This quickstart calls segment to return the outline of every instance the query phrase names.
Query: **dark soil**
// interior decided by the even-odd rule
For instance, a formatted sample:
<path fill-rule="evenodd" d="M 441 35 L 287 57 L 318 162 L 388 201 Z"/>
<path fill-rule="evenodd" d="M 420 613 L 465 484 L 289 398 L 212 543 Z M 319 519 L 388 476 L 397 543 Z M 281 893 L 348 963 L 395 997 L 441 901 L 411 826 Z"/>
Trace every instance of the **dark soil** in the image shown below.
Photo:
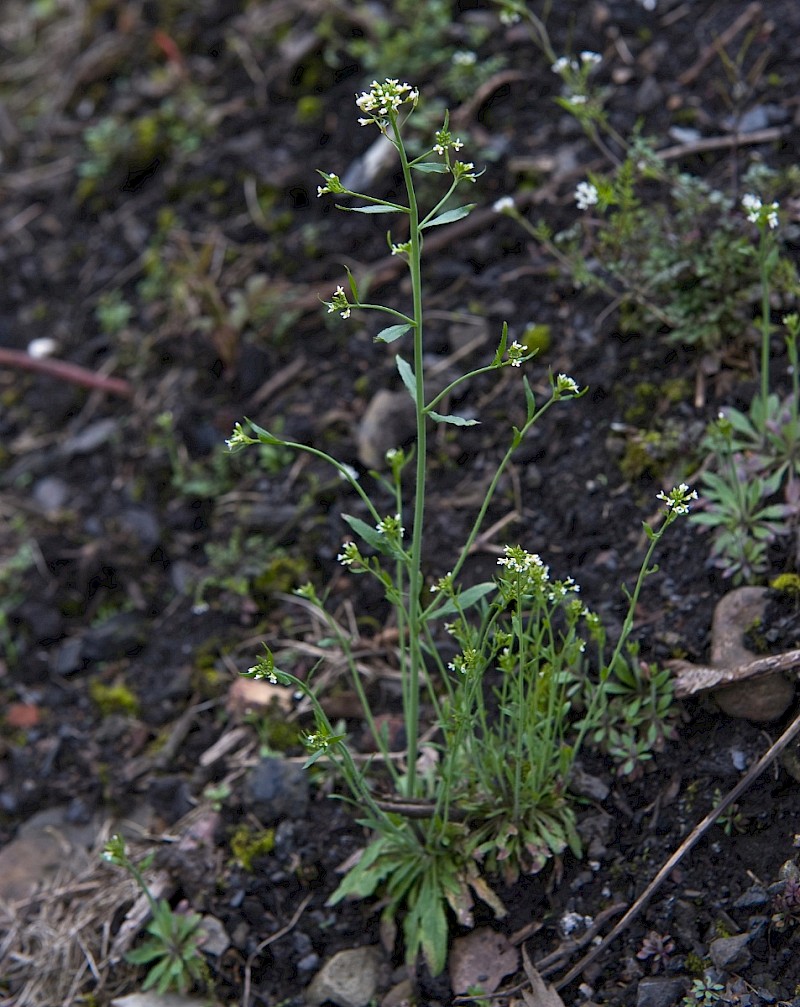
<path fill-rule="evenodd" d="M 481 333 L 470 361 L 489 361 L 504 319 L 517 336 L 530 324 L 549 325 L 553 344 L 527 371 L 534 389 L 546 396 L 548 367 L 590 387 L 587 396 L 552 410 L 519 452 L 487 519 L 502 527 L 471 559 L 469 577 L 491 576 L 500 545 L 513 540 L 543 555 L 556 576 L 573 576 L 615 637 L 644 552 L 642 524 L 658 515 L 657 492 L 691 476 L 706 422 L 724 405 L 745 405 L 756 387 L 753 333 L 710 374 L 701 353 L 655 329 L 627 333 L 604 300 L 579 292 L 517 225 L 489 210 L 498 197 L 517 192 L 556 230 L 575 223 L 573 191 L 587 169 L 610 167 L 554 100 L 560 83 L 522 25 L 503 27 L 489 3 L 455 3 L 443 46 L 468 49 L 470 25 L 491 26 L 477 59 L 505 56 L 507 70 L 473 100 L 453 94 L 436 44 L 411 46 L 414 65 L 371 70 L 355 42 L 380 37 L 378 18 L 401 18 L 401 11 L 323 2 L 5 2 L 0 17 L 0 140 L 2 144 L 0 349 L 24 351 L 34 339 L 54 339 L 56 357 L 127 385 L 89 388 L 63 373 L 0 369 L 0 725 L 0 844 L 10 843 L 35 812 L 59 806 L 69 822 L 139 820 L 169 877 L 173 898 L 221 921 L 231 946 L 208 963 L 219 1002 L 298 1005 L 313 974 L 336 950 L 381 942 L 373 903 L 325 907 L 341 866 L 366 840 L 346 805 L 328 799 L 333 781 L 315 775 L 307 810 L 260 822 L 244 784 L 264 745 L 302 762 L 289 722 L 309 726 L 301 705 L 289 719 L 246 718 L 231 691 L 264 642 L 293 657 L 300 676 L 314 664 L 319 631 L 289 593 L 311 578 L 346 626 L 353 618 L 385 710 L 396 709 L 396 689 L 385 656 L 386 608 L 364 579 L 350 578 L 335 561 L 346 530 L 341 513 L 359 513 L 359 501 L 323 464 L 278 453 L 228 455 L 223 442 L 243 416 L 364 470 L 358 425 L 377 390 L 399 385 L 391 348 L 373 343 L 374 330 L 327 315 L 319 302 L 340 282 L 344 262 L 361 278 L 373 270 L 370 298 L 403 305 L 407 290 L 387 254 L 382 230 L 317 198 L 315 167 L 347 175 L 373 138 L 357 126 L 353 94 L 389 71 L 422 87 L 423 99 L 449 106 L 483 175 L 473 192 L 479 210 L 427 251 L 430 352 L 439 362 Z M 546 23 L 556 52 L 601 51 L 610 120 L 622 136 L 639 123 L 660 149 L 695 137 L 729 136 L 735 116 L 768 114 L 785 128 L 777 140 L 707 150 L 689 141 L 679 165 L 732 193 L 749 164 L 790 165 L 797 153 L 800 8 L 793 0 L 762 0 L 757 10 L 721 0 L 663 0 L 652 13 L 634 0 L 556 4 Z M 778 768 L 765 773 L 674 871 L 642 916 L 562 994 L 566 1003 L 641 1004 L 653 958 L 636 958 L 649 931 L 671 936 L 675 948 L 655 974 L 689 981 L 701 973 L 714 938 L 750 932 L 749 959 L 717 972 L 729 1003 L 799 1002 L 800 966 L 791 911 L 776 926 L 777 896 L 766 891 L 797 853 L 800 819 L 796 780 Z M 685 836 L 785 727 L 724 718 L 708 699 L 683 706 L 675 738 L 634 774 L 622 777 L 610 759 L 588 750 L 583 767 L 608 785 L 609 796 L 579 809 L 591 853 L 500 892 L 510 915 L 478 922 L 521 936 L 534 964 L 563 944 L 565 913 L 593 918 L 615 903 L 629 905 Z M 449 569 L 523 406 L 516 371 L 473 381 L 458 406 L 481 417 L 480 427 L 434 434 L 427 532 L 432 577 Z M 707 661 L 713 607 L 730 586 L 708 561 L 708 536 L 682 521 L 666 537 L 635 614 L 644 659 Z M 186 816 L 217 801 L 207 861 L 169 847 Z M 275 825 L 275 849 L 244 868 L 229 848 L 237 826 Z M 668 456 L 631 468 L 620 464 L 638 430 L 678 431 Z M 25 970 L 6 939 L 0 946 L 0 989 L 9 1004 L 48 1004 L 47 993 L 22 1001 Z M 78 994 L 131 991 L 143 977 L 120 962 L 99 982 L 89 974 Z M 363 727 L 345 686 L 330 674 L 331 710 L 357 736 Z M 453 1003 L 447 974 L 433 981 L 421 967 L 417 1003 Z M 772 575 L 793 570 L 793 543 L 781 541 L 772 550 Z M 776 337 L 774 375 L 782 383 L 787 359 Z M 688 388 L 680 402 L 658 390 L 678 379 Z M 388 197 L 396 180 L 384 173 L 369 190 Z M 123 905 L 106 922 L 117 932 Z M 728 61 L 713 47 L 722 36 Z"/>

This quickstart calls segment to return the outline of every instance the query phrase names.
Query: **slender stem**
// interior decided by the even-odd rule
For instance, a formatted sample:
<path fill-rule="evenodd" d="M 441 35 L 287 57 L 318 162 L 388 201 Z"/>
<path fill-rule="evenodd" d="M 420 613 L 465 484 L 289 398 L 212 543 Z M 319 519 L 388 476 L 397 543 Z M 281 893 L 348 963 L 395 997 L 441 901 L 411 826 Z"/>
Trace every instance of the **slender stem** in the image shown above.
<path fill-rule="evenodd" d="M 418 752 L 420 676 L 422 669 L 420 593 L 422 588 L 422 574 L 421 567 L 427 457 L 425 399 L 423 356 L 423 324 L 421 266 L 422 240 L 418 207 L 409 163 L 397 124 L 393 117 L 392 124 L 409 201 L 409 222 L 410 232 L 409 265 L 412 287 L 414 326 L 413 330 L 416 428 L 416 476 L 411 555 L 408 583 L 408 662 L 407 673 L 404 677 L 404 715 L 408 745 L 407 796 L 416 796 L 417 788 L 416 764 Z"/>
<path fill-rule="evenodd" d="M 768 236 L 765 223 L 761 228 L 759 251 L 759 259 L 761 290 L 761 389 L 762 411 L 762 427 L 761 432 L 762 442 L 766 442 L 770 369 L 770 302 L 769 271 L 768 267 L 770 238 Z"/>

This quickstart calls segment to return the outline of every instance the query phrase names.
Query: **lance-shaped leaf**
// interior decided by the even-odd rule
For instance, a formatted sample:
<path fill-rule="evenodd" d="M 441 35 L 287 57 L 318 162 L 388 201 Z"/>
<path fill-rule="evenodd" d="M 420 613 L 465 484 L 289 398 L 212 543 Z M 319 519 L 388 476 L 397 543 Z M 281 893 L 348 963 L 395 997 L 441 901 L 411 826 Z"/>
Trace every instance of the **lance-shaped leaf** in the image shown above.
<path fill-rule="evenodd" d="M 435 421 L 441 423 L 448 423 L 457 426 L 468 426 L 477 425 L 479 421 L 452 414 L 445 415 L 431 410 L 427 414 Z"/>
<path fill-rule="evenodd" d="M 460 610 L 465 611 L 477 603 L 488 594 L 496 590 L 496 584 L 492 582 L 484 582 L 465 590 L 458 595 L 457 602 L 453 599 L 448 599 L 440 606 L 429 613 L 429 618 L 437 618 L 456 613 Z"/>
<path fill-rule="evenodd" d="M 493 366 L 497 366 L 501 364 L 506 351 L 508 338 L 508 323 L 504 321 L 500 341 L 496 352 L 492 362 Z"/>
<path fill-rule="evenodd" d="M 447 174 L 450 169 L 445 164 L 438 162 L 422 162 L 420 163 L 411 165 L 412 169 L 425 173 L 434 173 Z"/>
<path fill-rule="evenodd" d="M 414 373 L 408 362 L 398 355 L 395 357 L 398 370 L 404 385 L 409 392 L 416 405 L 417 397 L 416 383 Z"/>
<path fill-rule="evenodd" d="M 411 324 L 403 323 L 387 327 L 380 331 L 375 337 L 375 341 L 380 341 L 386 343 L 390 343 L 396 340 L 412 328 Z"/>
<path fill-rule="evenodd" d="M 421 225 L 421 229 L 428 228 L 454 222 L 465 217 L 474 209 L 477 204 L 469 204 L 446 211 L 433 219 Z"/>
<path fill-rule="evenodd" d="M 400 206 L 371 205 L 358 207 L 349 207 L 337 204 L 337 209 L 352 212 L 367 214 L 380 214 L 400 212 L 408 212 L 407 208 Z"/>
<path fill-rule="evenodd" d="M 342 514 L 343 518 L 353 531 L 357 535 L 372 548 L 381 553 L 388 555 L 392 555 L 393 551 L 390 543 L 385 536 L 362 520 L 350 515 Z"/>

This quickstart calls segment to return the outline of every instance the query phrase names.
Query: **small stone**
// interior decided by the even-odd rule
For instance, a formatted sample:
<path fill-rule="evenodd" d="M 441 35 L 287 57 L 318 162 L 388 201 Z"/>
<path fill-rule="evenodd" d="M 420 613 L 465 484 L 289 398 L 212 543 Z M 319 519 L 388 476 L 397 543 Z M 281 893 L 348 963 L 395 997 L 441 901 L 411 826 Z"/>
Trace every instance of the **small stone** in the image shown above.
<path fill-rule="evenodd" d="M 747 947 L 751 934 L 746 933 L 728 937 L 717 938 L 710 943 L 709 953 L 714 966 L 722 971 L 738 970 L 747 966 L 750 962 L 752 957 Z"/>
<path fill-rule="evenodd" d="M 753 885 L 742 894 L 734 903 L 734 908 L 739 910 L 748 909 L 759 908 L 768 904 L 770 900 L 768 892 L 761 885 Z"/>
<path fill-rule="evenodd" d="M 401 447 L 413 437 L 415 426 L 415 413 L 413 404 L 407 392 L 392 392 L 381 388 L 370 402 L 363 416 L 359 426 L 357 438 L 359 459 L 364 466 L 370 469 L 384 469 L 386 465 L 385 456 L 388 450 Z"/>
<path fill-rule="evenodd" d="M 680 1002 L 683 995 L 686 991 L 686 982 L 682 979 L 652 978 L 645 978 L 640 981 L 637 988 L 637 1007 L 672 1007 Z"/>
<path fill-rule="evenodd" d="M 380 955 L 375 947 L 366 947 L 344 950 L 335 954 L 316 975 L 307 989 L 305 996 L 307 1003 L 313 1007 L 318 1007 L 327 1000 L 339 1007 L 366 1007 L 376 993 L 378 984 Z"/>
<path fill-rule="evenodd" d="M 246 804 L 263 825 L 268 826 L 274 825 L 281 819 L 302 817 L 307 808 L 309 799 L 307 775 L 300 766 L 274 757 L 268 757 L 261 760 L 249 773 L 245 782 L 244 795 Z"/>
<path fill-rule="evenodd" d="M 711 661 L 712 665 L 731 668 L 750 662 L 758 657 L 743 644 L 742 637 L 747 627 L 763 616 L 766 603 L 766 589 L 757 587 L 744 587 L 732 591 L 725 595 L 716 606 L 713 620 Z M 771 722 L 782 716 L 794 700 L 795 684 L 779 672 L 714 690 L 714 698 L 722 711 L 731 716 L 758 722 Z"/>
<path fill-rule="evenodd" d="M 35 502 L 47 516 L 52 516 L 58 513 L 64 506 L 69 496 L 69 488 L 66 482 L 58 477 L 48 476 L 38 480 L 33 489 L 32 495 Z"/>
<path fill-rule="evenodd" d="M 198 998 L 171 993 L 167 994 L 158 994 L 153 991 L 136 993 L 114 998 L 111 1002 L 111 1007 L 208 1007 L 209 1003 L 208 998 Z"/>

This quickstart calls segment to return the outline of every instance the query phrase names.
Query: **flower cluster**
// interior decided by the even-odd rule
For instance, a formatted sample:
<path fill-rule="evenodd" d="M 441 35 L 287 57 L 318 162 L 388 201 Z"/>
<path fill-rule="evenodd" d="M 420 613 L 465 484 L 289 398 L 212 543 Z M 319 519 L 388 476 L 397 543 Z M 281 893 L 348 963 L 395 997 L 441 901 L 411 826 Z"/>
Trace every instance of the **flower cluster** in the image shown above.
<path fill-rule="evenodd" d="M 474 164 L 470 162 L 455 161 L 451 168 L 453 177 L 456 182 L 465 179 L 474 183 L 478 176 L 474 171 Z"/>
<path fill-rule="evenodd" d="M 502 214 L 512 214 L 516 208 L 513 197 L 509 196 L 504 196 L 495 201 L 492 208 L 495 213 Z"/>
<path fill-rule="evenodd" d="M 462 141 L 458 138 L 453 138 L 451 133 L 446 124 L 442 128 L 436 131 L 435 136 L 435 143 L 433 147 L 434 152 L 440 156 L 443 156 L 447 150 L 452 149 L 456 151 L 460 150 L 464 145 Z"/>
<path fill-rule="evenodd" d="M 479 669 L 480 663 L 480 654 L 474 647 L 466 647 L 461 654 L 457 655 L 452 662 L 447 663 L 449 670 L 465 675 Z"/>
<path fill-rule="evenodd" d="M 401 523 L 401 516 L 397 514 L 393 516 L 388 516 L 380 520 L 375 527 L 377 531 L 391 541 L 399 544 L 404 535 L 405 530 Z"/>
<path fill-rule="evenodd" d="M 512 367 L 520 367 L 527 351 L 525 346 L 517 341 L 515 339 L 507 349 L 508 359 Z"/>
<path fill-rule="evenodd" d="M 497 565 L 506 567 L 510 571 L 518 573 L 528 573 L 536 570 L 543 580 L 547 580 L 549 576 L 549 568 L 542 560 L 538 554 L 529 553 L 519 546 L 506 546 L 504 548 L 504 555 L 497 560 Z"/>
<path fill-rule="evenodd" d="M 225 442 L 228 449 L 232 451 L 249 445 L 258 443 L 257 439 L 251 437 L 245 433 L 241 423 L 237 422 L 230 437 Z"/>
<path fill-rule="evenodd" d="M 368 92 L 364 92 L 356 98 L 356 104 L 362 112 L 368 113 L 368 117 L 358 119 L 360 125 L 368 125 L 375 122 L 382 126 L 387 119 L 395 115 L 402 104 L 409 103 L 415 108 L 419 98 L 419 90 L 406 83 L 399 83 L 397 79 L 386 78 L 383 84 L 373 81 Z"/>
<path fill-rule="evenodd" d="M 563 76 L 568 72 L 576 73 L 590 69 L 600 63 L 602 59 L 601 55 L 595 52 L 584 50 L 579 55 L 579 60 L 565 56 L 560 57 L 550 66 L 553 72 Z"/>
<path fill-rule="evenodd" d="M 346 193 L 347 191 L 341 182 L 340 177 L 333 173 L 327 173 L 323 171 L 319 171 L 319 173 L 325 181 L 325 184 L 317 187 L 317 198 L 330 193 L 337 194 Z"/>
<path fill-rule="evenodd" d="M 779 222 L 777 212 L 779 205 L 776 201 L 769 204 L 763 204 L 760 198 L 752 194 L 745 194 L 742 198 L 742 205 L 746 213 L 749 222 L 762 226 L 767 225 L 771 229 L 777 228 Z"/>
<path fill-rule="evenodd" d="M 335 311 L 339 311 L 343 319 L 349 318 L 351 313 L 351 307 L 344 290 L 340 284 L 335 290 L 331 301 L 325 302 L 328 308 L 328 313 L 332 313 Z"/>
<path fill-rule="evenodd" d="M 554 380 L 552 378 L 554 397 L 558 398 L 576 396 L 581 394 L 579 387 L 575 380 L 571 377 L 563 373 L 559 373 Z"/>
<path fill-rule="evenodd" d="M 684 515 L 689 512 L 689 502 L 698 499 L 698 495 L 696 490 L 690 490 L 686 483 L 682 483 L 677 487 L 671 489 L 668 493 L 660 492 L 657 495 L 657 499 L 662 500 L 666 505 L 667 511 L 671 514 Z"/>
<path fill-rule="evenodd" d="M 363 564 L 363 559 L 356 543 L 352 541 L 343 543 L 341 551 L 337 556 L 337 561 L 344 566 L 349 567 L 357 566 Z"/>
<path fill-rule="evenodd" d="M 577 185 L 574 195 L 577 207 L 580 211 L 586 211 L 589 207 L 597 204 L 599 197 L 598 191 L 595 185 L 586 181 L 582 181 Z"/>

